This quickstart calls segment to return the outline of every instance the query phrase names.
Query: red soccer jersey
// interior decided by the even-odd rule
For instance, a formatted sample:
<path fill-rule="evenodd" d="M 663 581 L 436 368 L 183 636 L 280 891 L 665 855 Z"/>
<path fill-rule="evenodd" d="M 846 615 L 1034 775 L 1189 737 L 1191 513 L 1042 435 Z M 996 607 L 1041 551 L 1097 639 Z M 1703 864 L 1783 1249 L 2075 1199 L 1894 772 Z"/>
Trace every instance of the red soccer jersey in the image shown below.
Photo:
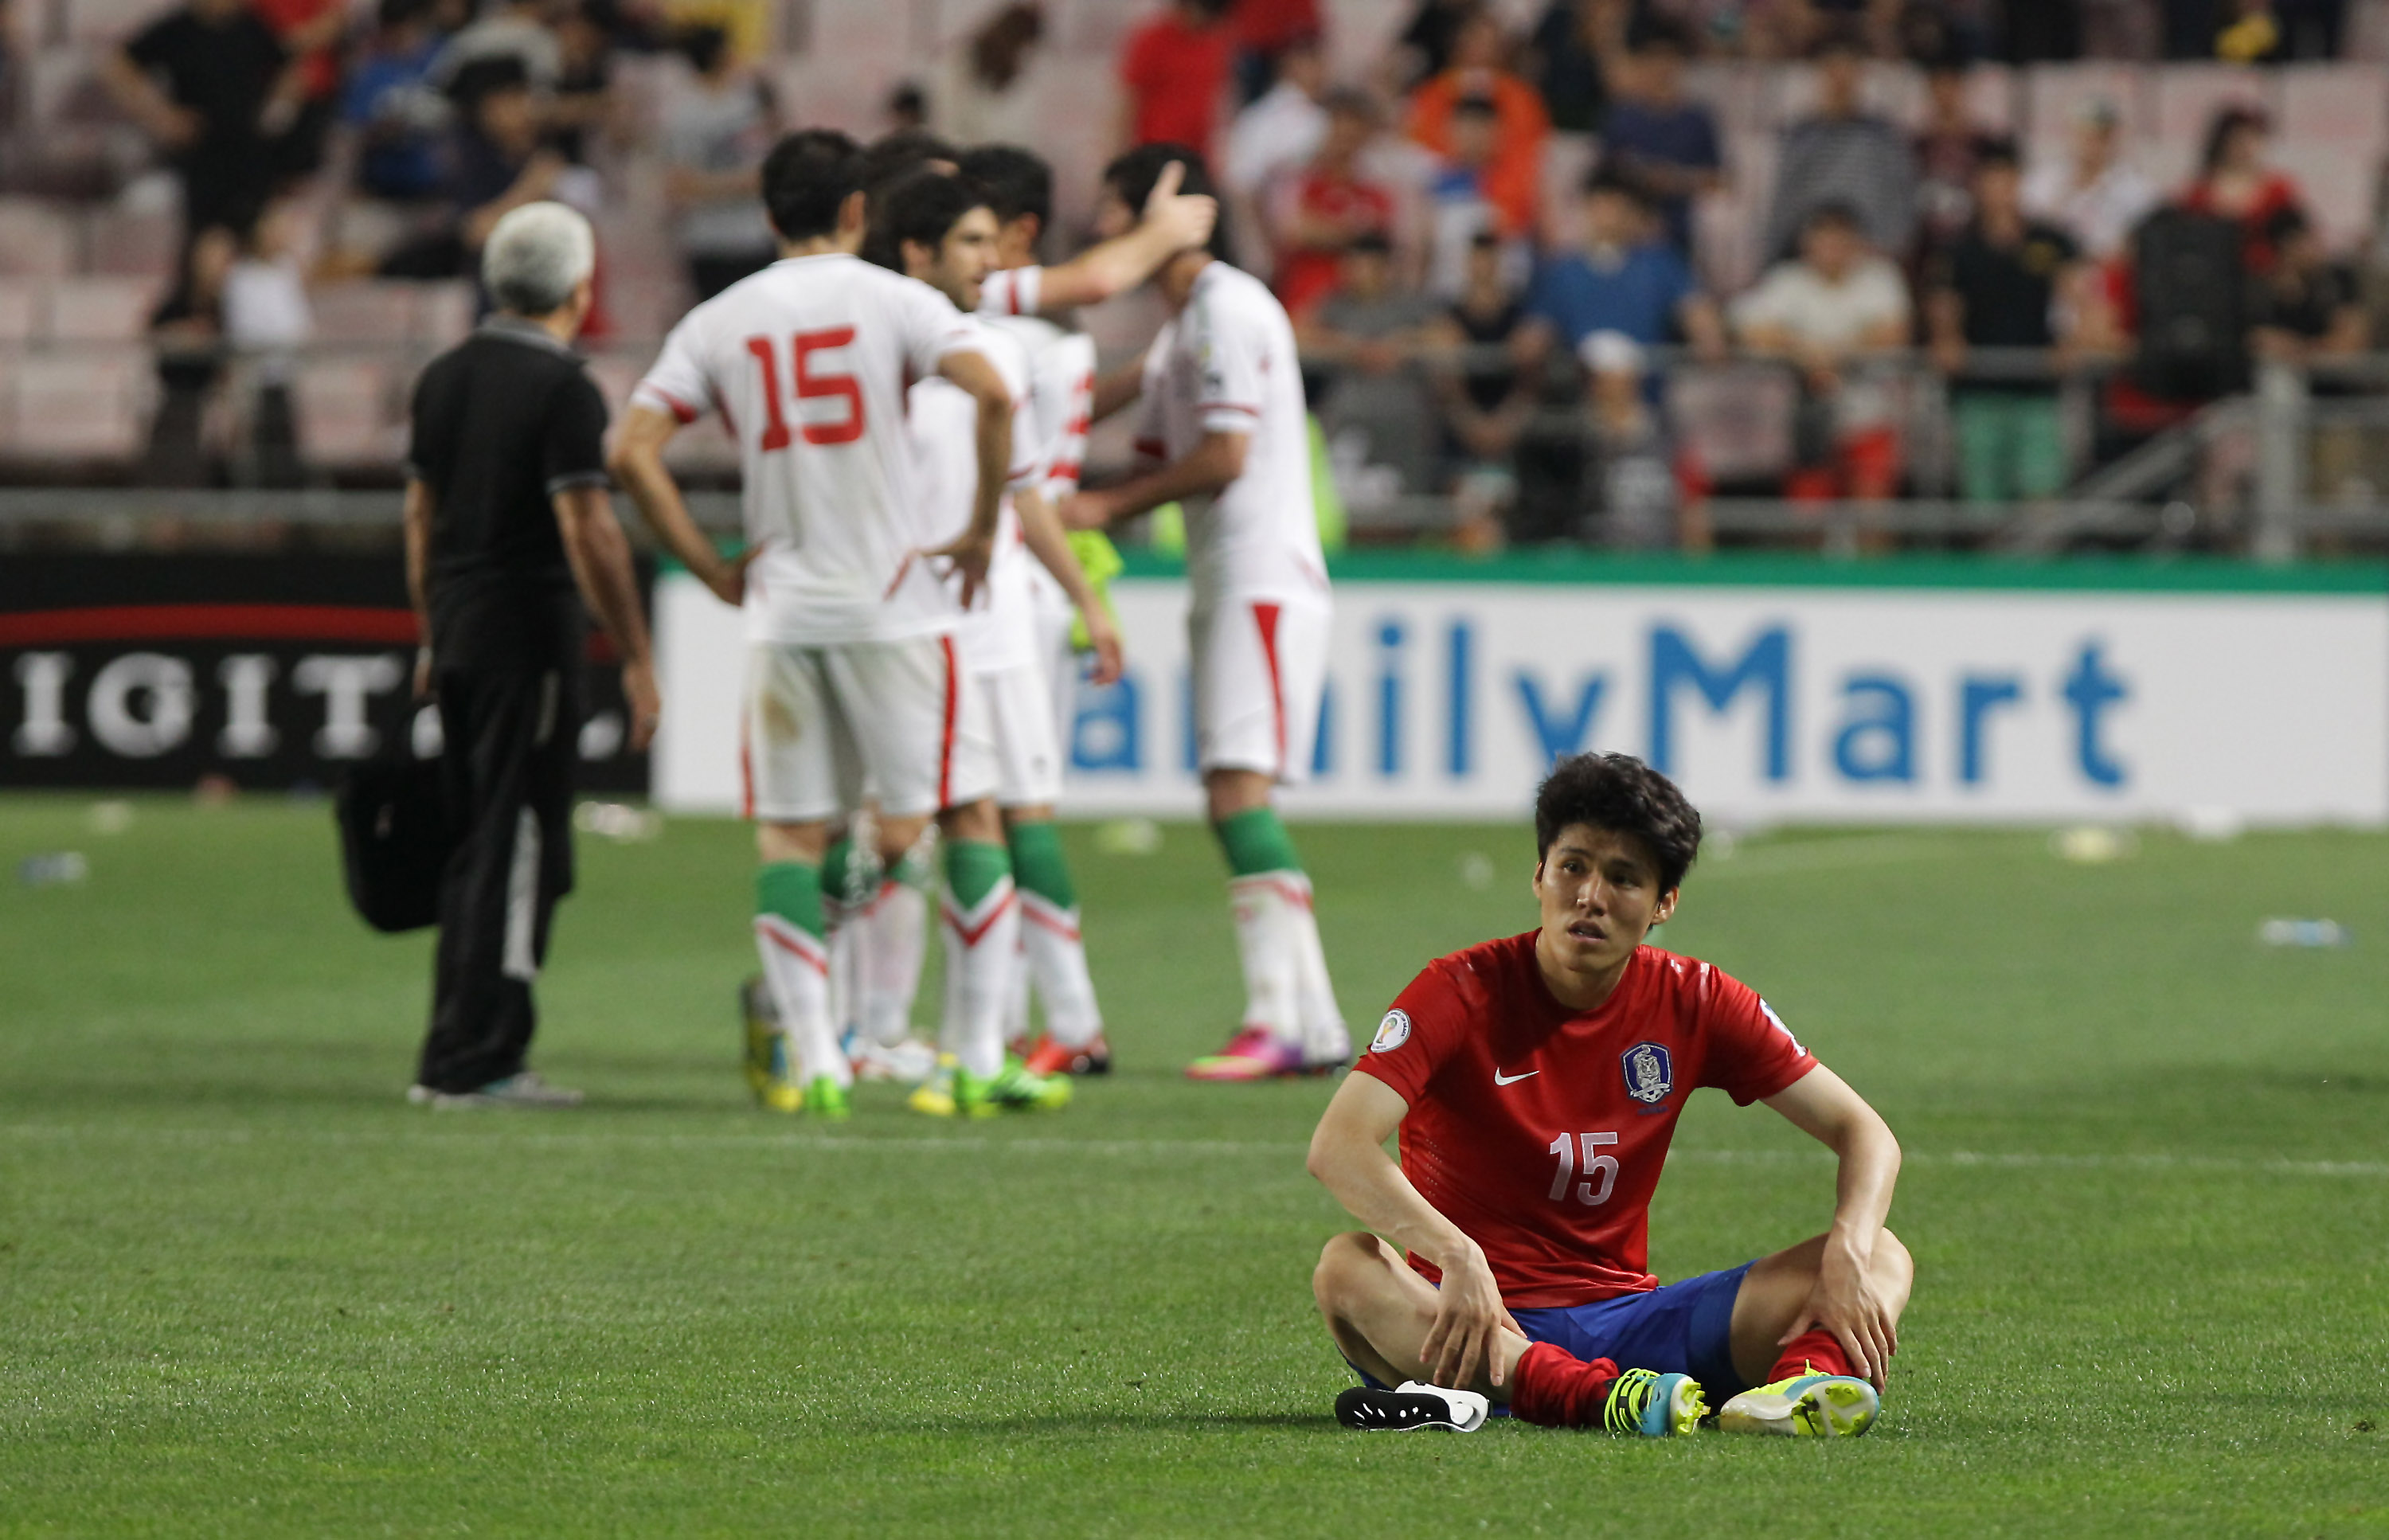
<path fill-rule="evenodd" d="M 1409 1104 L 1399 1133 L 1401 1166 L 1419 1193 L 1482 1247 L 1506 1304 L 1514 1308 L 1569 1306 L 1657 1287 L 1646 1266 L 1648 1209 L 1684 1097 L 1698 1087 L 1718 1087 L 1744 1104 L 1784 1090 L 1817 1063 L 1756 992 L 1710 965 L 1644 945 L 1635 952 L 1613 995 L 1592 1012 L 1577 1012 L 1552 999 L 1535 961 L 1535 932 L 1482 944 L 1431 963 L 1401 994 L 1356 1068 L 1392 1087 Z M 1439 1272 L 1414 1256 L 1412 1265 L 1432 1280 Z"/>

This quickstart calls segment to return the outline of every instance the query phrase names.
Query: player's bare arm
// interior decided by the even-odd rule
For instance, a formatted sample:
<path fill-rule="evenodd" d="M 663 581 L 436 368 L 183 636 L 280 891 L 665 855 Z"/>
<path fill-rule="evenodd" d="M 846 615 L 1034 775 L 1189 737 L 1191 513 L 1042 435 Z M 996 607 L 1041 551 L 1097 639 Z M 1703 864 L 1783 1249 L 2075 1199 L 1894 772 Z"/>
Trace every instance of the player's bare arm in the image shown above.
<path fill-rule="evenodd" d="M 413 697 L 418 701 L 430 700 L 433 692 L 431 620 L 428 604 L 428 564 L 437 498 L 428 483 L 410 476 L 404 490 L 402 515 L 407 584 L 417 628 L 418 648 L 413 681 Z"/>
<path fill-rule="evenodd" d="M 1097 381 L 1091 407 L 1091 420 L 1100 422 L 1136 402 L 1142 396 L 1147 350 L 1140 351 L 1133 360 L 1100 376 Z"/>
<path fill-rule="evenodd" d="M 1879 1264 L 1879 1254 L 1897 1247 L 1885 1227 L 1901 1158 L 1899 1145 L 1883 1118 L 1838 1075 L 1821 1064 L 1765 1103 L 1837 1153 L 1839 1164 L 1833 1222 L 1822 1241 L 1814 1283 L 1795 1317 L 1777 1337 L 1776 1345 L 1787 1344 L 1816 1326 L 1831 1330 L 1850 1355 L 1853 1368 L 1881 1389 L 1897 1343 L 1895 1287 L 1904 1298 L 1905 1254 L 1897 1269 Z"/>
<path fill-rule="evenodd" d="M 1059 265 L 1044 269 L 1038 300 L 1046 313 L 1101 303 L 1141 285 L 1175 254 L 1208 242 L 1218 217 L 1217 200 L 1209 196 L 1182 194 L 1184 166 L 1174 161 L 1161 172 L 1135 226 Z"/>
<path fill-rule="evenodd" d="M 1500 1398 L 1511 1368 L 1529 1343 L 1505 1306 L 1481 1247 L 1425 1201 L 1384 1148 L 1409 1109 L 1402 1096 L 1369 1075 L 1352 1075 L 1342 1084 L 1313 1134 L 1307 1168 L 1373 1235 L 1337 1238 L 1350 1257 L 1323 1260 L 1315 1286 L 1324 1316 L 1348 1357 L 1380 1358 L 1395 1375 L 1387 1383 L 1420 1376 L 1437 1385 L 1479 1389 Z M 1341 1268 L 1373 1264 L 1408 1275 L 1416 1291 L 1347 1291 L 1339 1288 Z M 1432 1291 L 1394 1255 L 1373 1254 L 1365 1245 L 1377 1235 L 1435 1265 L 1443 1274 L 1441 1289 Z M 1348 1309 L 1373 1318 L 1346 1324 L 1337 1317 Z"/>
<path fill-rule="evenodd" d="M 560 489 L 551 496 L 563 547 L 581 596 L 620 658 L 622 685 L 630 716 L 630 742 L 634 749 L 645 749 L 652 740 L 659 716 L 659 701 L 654 675 L 649 637 L 628 541 L 614 515 L 607 488 L 594 485 L 579 485 Z"/>
<path fill-rule="evenodd" d="M 1208 431 L 1189 453 L 1156 471 L 1141 475 L 1106 489 L 1079 491 L 1065 503 L 1061 514 L 1067 528 L 1099 529 L 1172 502 L 1219 492 L 1243 475 L 1250 439 L 1248 433 Z"/>
<path fill-rule="evenodd" d="M 1119 680 L 1124 663 L 1122 641 L 1109 612 L 1090 583 L 1062 526 L 1054 504 L 1035 489 L 1024 488 L 1014 492 L 1015 507 L 1019 518 L 1024 543 L 1063 590 L 1083 622 L 1093 659 L 1089 677 L 1096 685 L 1108 685 Z"/>
<path fill-rule="evenodd" d="M 986 579 L 1011 465 L 1014 402 L 1011 392 L 994 363 L 980 352 L 965 350 L 949 352 L 939 363 L 940 375 L 973 397 L 977 410 L 975 439 L 977 477 L 971 526 L 960 538 L 927 554 L 947 560 L 962 577 L 962 604 L 967 609 Z"/>
<path fill-rule="evenodd" d="M 757 552 L 751 549 L 729 559 L 722 555 L 690 514 L 662 453 L 681 425 L 671 414 L 642 404 L 632 404 L 617 426 L 607 457 L 608 469 L 617 482 L 629 493 L 645 521 L 666 549 L 723 603 L 735 606 L 744 600 L 746 570 Z"/>

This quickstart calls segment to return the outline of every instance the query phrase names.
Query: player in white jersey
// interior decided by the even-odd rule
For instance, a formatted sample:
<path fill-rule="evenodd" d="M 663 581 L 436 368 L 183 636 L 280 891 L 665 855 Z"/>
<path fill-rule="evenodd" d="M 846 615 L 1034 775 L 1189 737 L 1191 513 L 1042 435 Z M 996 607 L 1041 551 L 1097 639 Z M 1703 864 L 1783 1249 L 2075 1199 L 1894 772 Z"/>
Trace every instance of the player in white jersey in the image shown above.
<path fill-rule="evenodd" d="M 856 808 L 866 782 L 878 797 L 877 839 L 884 857 L 902 852 L 935 814 L 944 834 L 946 895 L 1008 953 L 1018 917 L 993 794 L 997 765 L 982 698 L 957 657 L 958 610 L 940 566 L 956 575 L 965 605 L 984 580 L 1012 457 L 1012 396 L 970 323 L 938 291 L 859 261 L 867 216 L 859 148 L 843 134 L 811 130 L 782 140 L 762 167 L 762 195 L 780 241 L 782 260 L 692 311 L 674 329 L 619 427 L 609 465 L 669 548 L 722 598 L 744 606 L 749 643 L 743 771 L 760 858 L 755 929 L 780 1027 L 772 1064 L 749 1065 L 768 1103 L 843 1117 L 852 1070 L 836 1043 L 828 994 L 821 868 L 834 821 Z M 936 374 L 974 399 L 974 517 L 959 540 L 937 541 L 913 499 L 903 397 L 908 379 Z M 661 457 L 672 434 L 708 410 L 720 410 L 740 443 L 747 554 L 725 562 L 691 520 Z M 972 1111 L 1041 1103 L 1041 1087 L 1002 1084 L 1003 976 L 957 959 L 945 1033 L 965 1064 L 961 1096 Z"/>
<path fill-rule="evenodd" d="M 1023 159 L 1034 173 L 1034 213 L 999 206 L 999 273 L 989 274 L 977 304 L 980 316 L 1020 329 L 1059 330 L 1017 310 L 1092 303 L 1135 286 L 1182 248 L 1207 239 L 1220 210 L 1213 197 L 1178 191 L 1182 171 L 1158 177 L 1137 227 L 1052 268 L 1029 265 L 1051 203 L 1051 171 L 1025 150 L 959 150 L 920 132 L 901 132 L 876 142 L 864 156 L 875 201 L 923 169 L 945 172 L 972 161 L 972 183 L 995 157 L 1001 186 L 1016 186 Z M 910 1021 L 927 934 L 921 846 L 892 864 L 881 864 L 842 839 L 831 846 L 828 870 L 850 878 L 831 901 L 831 982 L 847 981 L 849 1045 L 862 1072 L 913 1080 Z M 1029 971 L 1038 976 L 1051 1031 L 1040 1043 L 1026 1043 L 1029 1071 L 1089 1070 L 1108 1065 L 1108 1051 L 1080 937 L 1078 903 L 1049 813 L 1017 799 L 1017 778 L 999 792 L 1019 899 L 1026 967 L 1014 969 L 1007 1037 L 1026 1037 Z M 1078 611 L 1040 564 L 1022 564 L 1037 605 L 1037 649 L 1058 720 L 1058 744 L 1068 745 L 1078 683 Z M 1065 392 L 1054 386 L 1052 356 L 1034 357 L 1030 396 L 1048 465 L 1074 488 L 1088 430 L 1085 405 L 1095 358 L 1091 350 Z M 1108 540 L 1086 531 L 1067 538 L 1106 578 L 1119 564 Z M 901 265 L 896 240 L 883 226 L 865 241 L 865 255 L 889 268 Z M 1000 739 L 1008 694 L 992 692 Z M 1057 406 L 1068 393 L 1079 406 Z"/>
<path fill-rule="evenodd" d="M 998 793 L 1022 907 L 1022 932 L 1051 926 L 1054 917 L 1041 896 L 1060 856 L 1051 814 L 1060 790 L 1061 757 L 1046 681 L 1036 665 L 1029 575 L 1041 567 L 1086 615 L 1105 682 L 1118 677 L 1119 654 L 1117 633 L 1073 558 L 1054 511 L 1041 495 L 1045 456 L 1028 404 L 1031 362 L 1017 338 L 981 322 L 986 350 L 1016 395 L 1014 478 L 982 603 L 966 613 L 960 637 L 965 667 L 984 683 L 998 748 Z M 980 188 L 965 179 L 925 169 L 888 191 L 877 205 L 870 250 L 890 252 L 911 276 L 932 285 L 959 305 L 975 306 L 994 248 L 996 220 Z M 962 446 L 969 401 L 944 380 L 915 383 L 909 394 L 919 494 L 933 524 L 958 531 L 969 519 L 968 465 Z M 923 1111 L 943 1112 L 950 1103 L 941 1081 L 932 1081 L 913 1100 Z M 1033 964 L 1051 951 L 1023 934 L 1023 956 Z M 1075 983 L 1092 1005 L 1082 961 Z M 950 935 L 964 920 L 950 911 L 944 918 Z"/>
<path fill-rule="evenodd" d="M 1173 501 L 1185 503 L 1196 747 L 1211 821 L 1232 868 L 1231 896 L 1248 999 L 1242 1024 L 1222 1052 L 1189 1067 L 1195 1079 L 1244 1080 L 1326 1070 L 1349 1059 L 1349 1043 L 1327 973 L 1311 907 L 1311 888 L 1271 800 L 1273 786 L 1298 784 L 1310 770 L 1325 676 L 1331 604 L 1311 494 L 1308 417 L 1292 326 L 1282 306 L 1259 281 L 1197 247 L 1174 257 L 1153 280 L 1172 312 L 1136 373 L 1101 382 L 1096 416 L 1141 400 L 1140 458 L 1161 463 L 1117 487 L 1078 493 L 1064 509 L 1069 527 L 1097 528 Z M 1129 153 L 1107 169 L 1099 220 L 1117 229 L 1171 160 L 1186 163 L 1189 190 L 1208 190 L 1199 159 L 1182 146 L 1149 146 Z"/>
<path fill-rule="evenodd" d="M 1034 425 L 1045 467 L 1042 490 L 1054 506 L 1076 490 L 1089 435 L 1097 356 L 1092 338 L 1045 315 L 1016 312 L 1049 292 L 1068 299 L 1089 291 L 1088 269 L 1125 274 L 1142 265 L 1139 281 L 1184 245 L 1207 239 L 1212 220 L 1196 219 L 1171 232 L 1171 204 L 1194 201 L 1177 190 L 1183 172 L 1158 184 L 1137 229 L 1053 270 L 1036 265 L 1038 242 L 1051 217 L 1052 172 L 1041 157 L 1014 146 L 985 146 L 964 153 L 961 172 L 980 185 L 998 222 L 997 272 L 982 294 L 979 316 L 1027 347 L 1031 375 L 1026 413 Z M 1049 806 L 1016 807 L 1004 807 L 1016 877 L 1023 897 L 1025 967 L 1016 980 L 1009 1030 L 1025 1038 L 1028 1025 L 1028 986 L 1033 978 L 1047 1029 L 1027 1050 L 1028 1067 L 1042 1073 L 1105 1074 L 1112 1059 L 1084 950 L 1077 896 Z M 1065 766 L 1074 734 L 1082 652 L 1093 650 L 1093 628 L 1058 579 L 1040 565 L 1028 566 L 1032 656 L 1054 712 L 1054 739 Z M 1065 538 L 1100 608 L 1104 586 L 1121 565 L 1107 538 L 1099 531 L 1075 531 Z M 1110 682 L 1099 660 L 1095 682 Z M 1131 254 L 1120 248 L 1141 240 L 1143 248 Z M 1114 254 L 1135 259 L 1107 266 Z"/>

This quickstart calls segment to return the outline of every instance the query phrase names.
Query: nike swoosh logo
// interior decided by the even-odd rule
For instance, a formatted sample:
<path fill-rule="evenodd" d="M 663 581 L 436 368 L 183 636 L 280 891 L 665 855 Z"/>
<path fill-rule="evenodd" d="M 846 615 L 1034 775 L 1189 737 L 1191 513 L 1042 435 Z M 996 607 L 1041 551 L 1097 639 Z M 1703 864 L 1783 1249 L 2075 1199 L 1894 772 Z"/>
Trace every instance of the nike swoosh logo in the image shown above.
<path fill-rule="evenodd" d="M 1496 1086 L 1506 1086 L 1539 1074 L 1539 1071 L 1532 1071 L 1514 1075 L 1504 1075 L 1497 1067 L 1494 1078 Z"/>

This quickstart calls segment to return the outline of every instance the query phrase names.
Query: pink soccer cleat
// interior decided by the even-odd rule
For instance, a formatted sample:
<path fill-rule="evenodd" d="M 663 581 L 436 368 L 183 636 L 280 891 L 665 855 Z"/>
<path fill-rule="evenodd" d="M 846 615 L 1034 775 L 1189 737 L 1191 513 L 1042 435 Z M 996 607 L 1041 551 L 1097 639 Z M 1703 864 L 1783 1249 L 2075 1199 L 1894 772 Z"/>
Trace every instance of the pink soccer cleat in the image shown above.
<path fill-rule="evenodd" d="M 1185 1072 L 1189 1079 L 1210 1081 L 1249 1081 L 1301 1075 L 1309 1072 L 1300 1047 L 1282 1041 L 1264 1026 L 1246 1025 L 1217 1054 L 1196 1060 Z"/>

